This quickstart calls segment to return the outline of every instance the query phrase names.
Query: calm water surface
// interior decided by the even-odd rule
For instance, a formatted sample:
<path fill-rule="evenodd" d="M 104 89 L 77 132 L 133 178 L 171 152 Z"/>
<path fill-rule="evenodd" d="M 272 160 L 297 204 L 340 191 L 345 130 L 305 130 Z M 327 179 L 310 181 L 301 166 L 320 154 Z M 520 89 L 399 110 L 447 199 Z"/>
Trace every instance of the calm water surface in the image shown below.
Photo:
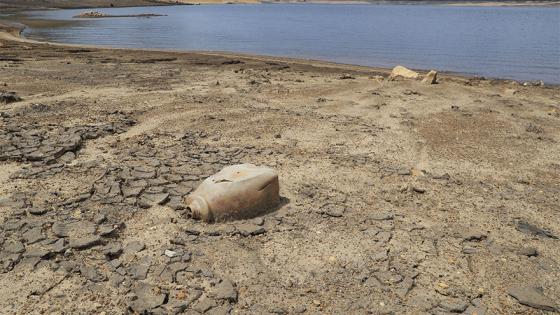
<path fill-rule="evenodd" d="M 153 48 L 188 50 L 225 51 L 316 59 L 369 66 L 392 67 L 398 64 L 420 69 L 435 69 L 475 75 L 523 80 L 543 80 L 550 83 L 560 83 L 560 8 L 524 8 L 454 7 L 423 5 L 322 5 L 300 4 L 271 4 L 267 5 L 224 5 L 118 8 L 99 10 L 111 14 L 157 13 L 169 15 L 165 17 L 139 18 L 110 18 L 83 20 L 75 26 L 60 28 L 27 29 L 24 34 L 27 38 L 58 42 L 103 45 L 115 47 Z M 68 19 L 84 10 L 31 11 L 32 16 L 51 19 Z"/>

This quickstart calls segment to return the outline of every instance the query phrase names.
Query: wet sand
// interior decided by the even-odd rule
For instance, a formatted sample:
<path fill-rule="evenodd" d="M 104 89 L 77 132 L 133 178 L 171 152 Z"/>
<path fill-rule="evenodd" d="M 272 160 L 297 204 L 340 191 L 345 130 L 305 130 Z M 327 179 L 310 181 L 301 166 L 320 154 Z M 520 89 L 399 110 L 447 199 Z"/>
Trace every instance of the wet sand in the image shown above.
<path fill-rule="evenodd" d="M 559 306 L 560 205 L 560 87 L 525 86 L 509 81 L 440 75 L 439 84 L 428 85 L 416 80 L 387 81 L 388 70 L 300 60 L 214 53 L 190 53 L 94 48 L 17 41 L 17 29 L 0 36 L 0 91 L 13 91 L 23 100 L 0 105 L 0 309 L 9 314 L 51 313 L 96 314 L 123 314 L 130 312 L 205 314 L 443 314 L 540 314 Z M 206 177 L 227 165 L 244 162 L 273 167 L 280 173 L 282 205 L 264 218 L 220 224 L 205 224 L 191 219 L 181 200 Z"/>

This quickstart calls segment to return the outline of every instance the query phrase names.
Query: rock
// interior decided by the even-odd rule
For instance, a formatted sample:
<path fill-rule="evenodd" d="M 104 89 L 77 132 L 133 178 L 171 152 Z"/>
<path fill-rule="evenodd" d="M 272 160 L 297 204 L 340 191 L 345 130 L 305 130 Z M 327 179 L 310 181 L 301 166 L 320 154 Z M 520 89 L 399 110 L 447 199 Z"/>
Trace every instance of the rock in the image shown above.
<path fill-rule="evenodd" d="M 55 222 L 51 227 L 51 229 L 54 235 L 58 237 L 67 237 L 68 235 L 68 230 L 65 224 L 64 224 L 60 222 Z"/>
<path fill-rule="evenodd" d="M 96 224 L 100 224 L 104 222 L 105 220 L 106 222 L 106 216 L 103 214 L 97 214 L 96 216 L 95 214 L 94 221 Z"/>
<path fill-rule="evenodd" d="M 33 215 L 42 215 L 48 212 L 46 208 L 31 208 L 27 210 L 28 212 L 29 213 Z"/>
<path fill-rule="evenodd" d="M 36 227 L 27 231 L 23 234 L 23 238 L 26 242 L 28 244 L 32 244 L 41 240 L 45 239 L 42 232 L 42 228 L 40 227 Z"/>
<path fill-rule="evenodd" d="M 91 235 L 93 236 L 88 236 L 76 238 L 71 238 L 69 242 L 69 247 L 71 248 L 83 250 L 97 245 L 101 242 L 101 240 L 100 236 L 96 235 Z"/>
<path fill-rule="evenodd" d="M 429 84 L 437 84 L 437 78 L 438 72 L 434 70 L 431 70 L 424 78 L 422 81 L 422 83 Z"/>
<path fill-rule="evenodd" d="M 59 161 L 63 163 L 69 163 L 75 159 L 75 153 L 71 151 L 68 151 L 58 158 L 58 162 Z"/>
<path fill-rule="evenodd" d="M 67 248 L 64 243 L 64 239 L 60 238 L 62 239 L 58 239 L 57 241 L 50 245 L 50 251 L 54 253 L 60 253 L 64 252 Z"/>
<path fill-rule="evenodd" d="M 6 92 L 4 93 L 0 93 L 0 102 L 3 103 L 7 104 L 15 102 L 21 101 L 21 98 L 14 92 Z"/>
<path fill-rule="evenodd" d="M 138 204 L 140 207 L 147 208 L 151 207 L 155 205 L 162 205 L 166 203 L 169 199 L 169 193 L 143 193 L 138 200 Z"/>
<path fill-rule="evenodd" d="M 323 205 L 319 211 L 319 213 L 332 217 L 341 217 L 343 216 L 346 209 L 343 205 L 339 205 L 330 203 L 329 204 Z"/>
<path fill-rule="evenodd" d="M 215 300 L 207 297 L 202 297 L 198 302 L 198 303 L 193 306 L 193 310 L 197 311 L 200 313 L 204 313 L 216 306 L 217 304 Z"/>
<path fill-rule="evenodd" d="M 242 236 L 252 236 L 256 235 L 263 234 L 266 232 L 265 228 L 252 223 L 243 223 L 235 226 L 239 232 Z"/>
<path fill-rule="evenodd" d="M 167 249 L 164 251 L 164 255 L 170 258 L 176 257 L 180 255 L 177 252 Z"/>
<path fill-rule="evenodd" d="M 128 243 L 127 243 L 124 249 L 125 252 L 128 253 L 136 253 L 141 251 L 145 249 L 145 245 L 143 242 L 139 241 L 132 241 Z"/>
<path fill-rule="evenodd" d="M 462 237 L 464 241 L 479 241 L 483 240 L 487 238 L 487 236 L 484 232 L 473 230 L 469 230 L 462 233 L 461 232 L 461 237 Z"/>
<path fill-rule="evenodd" d="M 426 191 L 426 189 L 422 187 L 414 186 L 412 186 L 412 190 L 417 193 L 422 194 L 424 194 Z"/>
<path fill-rule="evenodd" d="M 420 75 L 416 72 L 406 68 L 402 66 L 396 66 L 392 71 L 389 77 L 389 81 L 392 81 L 398 78 L 413 79 L 417 79 Z"/>
<path fill-rule="evenodd" d="M 389 212 L 376 212 L 378 213 L 374 213 L 368 216 L 368 219 L 379 221 L 391 220 L 394 218 L 394 214 Z"/>
<path fill-rule="evenodd" d="M 534 257 L 538 256 L 538 252 L 536 248 L 530 247 L 524 247 L 520 249 L 519 248 L 518 253 L 521 255 L 530 257 Z"/>
<path fill-rule="evenodd" d="M 450 312 L 456 313 L 460 313 L 466 310 L 468 306 L 468 303 L 459 299 L 451 299 L 440 302 L 439 305 L 440 307 Z"/>
<path fill-rule="evenodd" d="M 375 276 L 381 283 L 386 284 L 394 284 L 399 283 L 403 281 L 403 277 L 401 275 L 397 274 L 387 271 L 379 271 L 374 273 Z"/>
<path fill-rule="evenodd" d="M 532 235 L 540 237 L 550 238 L 554 239 L 558 239 L 558 237 L 557 237 L 549 231 L 538 227 L 527 222 L 523 221 L 519 221 L 517 224 L 517 230 L 523 233 Z"/>
<path fill-rule="evenodd" d="M 555 305 L 554 301 L 543 294 L 542 291 L 537 289 L 533 287 L 527 287 L 519 286 L 508 289 L 508 294 L 518 300 L 519 303 L 534 308 L 554 312 L 559 310 Z"/>
<path fill-rule="evenodd" d="M 400 284 L 398 288 L 396 289 L 395 293 L 403 300 L 413 287 L 414 285 L 414 279 L 411 279 L 413 278 L 407 276 Z"/>
<path fill-rule="evenodd" d="M 106 280 L 106 277 L 97 270 L 97 268 L 89 266 L 81 266 L 80 269 L 80 273 L 87 279 L 93 282 L 101 282 Z"/>
<path fill-rule="evenodd" d="M 15 240 L 8 240 L 4 245 L 4 251 L 15 254 L 19 253 L 23 253 L 25 250 L 24 244 L 20 242 Z"/>
<path fill-rule="evenodd" d="M 133 279 L 138 280 L 145 280 L 150 267 L 148 264 L 136 263 L 130 266 L 127 271 L 132 277 Z"/>
<path fill-rule="evenodd" d="M 143 283 L 139 283 L 133 292 L 136 297 L 136 299 L 129 304 L 129 308 L 136 313 L 141 314 L 149 313 L 152 309 L 156 308 L 164 303 L 167 297 L 167 295 L 161 292 L 159 289 Z"/>
<path fill-rule="evenodd" d="M 122 252 L 122 247 L 120 243 L 113 243 L 106 245 L 103 249 L 103 254 L 109 258 L 111 258 L 111 259 L 119 256 Z"/>
<path fill-rule="evenodd" d="M 213 296 L 217 299 L 226 300 L 230 302 L 237 302 L 238 294 L 237 290 L 234 285 L 230 280 L 226 279 L 225 279 L 220 282 L 220 283 L 216 285 L 213 291 Z"/>
<path fill-rule="evenodd" d="M 341 80 L 355 79 L 356 78 L 348 74 L 344 74 L 338 78 Z"/>

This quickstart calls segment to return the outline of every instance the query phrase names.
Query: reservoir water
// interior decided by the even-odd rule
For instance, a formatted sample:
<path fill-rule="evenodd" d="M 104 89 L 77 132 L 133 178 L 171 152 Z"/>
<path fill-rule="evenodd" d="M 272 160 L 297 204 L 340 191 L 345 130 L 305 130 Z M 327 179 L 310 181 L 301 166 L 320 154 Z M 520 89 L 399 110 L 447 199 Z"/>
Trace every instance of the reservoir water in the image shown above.
<path fill-rule="evenodd" d="M 520 80 L 542 80 L 548 83 L 560 83 L 560 7 L 472 7 L 421 5 L 260 4 L 256 5 L 206 5 L 99 9 L 101 12 L 115 15 L 149 13 L 164 14 L 168 16 L 145 18 L 122 18 L 76 19 L 71 17 L 85 10 L 30 11 L 31 16 L 37 18 L 80 21 L 67 27 L 27 28 L 23 35 L 31 39 L 68 43 L 101 45 L 114 47 L 153 48 L 184 50 L 223 51 L 314 59 L 378 67 L 392 67 L 398 64 L 417 69 L 433 69 L 472 75 Z"/>

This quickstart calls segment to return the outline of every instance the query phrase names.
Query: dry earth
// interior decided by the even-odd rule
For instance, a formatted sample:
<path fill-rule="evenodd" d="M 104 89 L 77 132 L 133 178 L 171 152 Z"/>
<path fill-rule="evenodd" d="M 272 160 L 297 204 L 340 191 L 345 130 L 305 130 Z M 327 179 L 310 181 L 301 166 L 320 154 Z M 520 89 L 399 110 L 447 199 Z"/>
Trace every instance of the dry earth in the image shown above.
<path fill-rule="evenodd" d="M 388 76 L 383 70 L 283 59 L 209 54 L 108 50 L 16 42 L 5 36 L 0 41 L 0 91 L 14 91 L 21 100 L 0 106 L 0 309 L 2 314 L 125 314 L 130 313 L 183 314 L 543 314 L 559 306 L 560 294 L 560 143 L 560 88 L 524 86 L 515 83 L 444 75 L 435 86 L 412 80 L 389 81 L 375 76 Z M 190 219 L 180 200 L 204 178 L 227 165 L 242 162 L 271 166 L 280 172 L 282 206 L 262 218 L 225 224 L 206 224 Z"/>

